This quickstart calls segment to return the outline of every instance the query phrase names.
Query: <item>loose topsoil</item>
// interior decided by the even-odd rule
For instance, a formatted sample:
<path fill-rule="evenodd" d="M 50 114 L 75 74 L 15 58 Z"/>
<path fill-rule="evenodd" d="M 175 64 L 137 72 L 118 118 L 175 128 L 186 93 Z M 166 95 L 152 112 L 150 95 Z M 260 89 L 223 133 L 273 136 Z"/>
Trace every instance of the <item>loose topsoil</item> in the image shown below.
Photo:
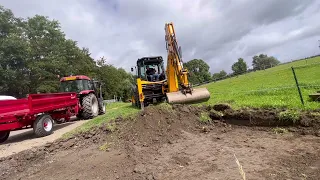
<path fill-rule="evenodd" d="M 228 105 L 220 104 L 214 106 L 198 107 L 183 105 L 149 107 L 136 116 L 124 119 L 119 118 L 95 128 L 88 132 L 78 134 L 68 139 L 62 139 L 38 148 L 28 150 L 0 159 L 0 179 L 136 179 L 202 179 L 243 179 L 239 164 L 248 179 L 319 179 L 320 175 L 320 117 L 318 111 L 297 114 L 279 109 L 246 109 L 234 110 Z"/>

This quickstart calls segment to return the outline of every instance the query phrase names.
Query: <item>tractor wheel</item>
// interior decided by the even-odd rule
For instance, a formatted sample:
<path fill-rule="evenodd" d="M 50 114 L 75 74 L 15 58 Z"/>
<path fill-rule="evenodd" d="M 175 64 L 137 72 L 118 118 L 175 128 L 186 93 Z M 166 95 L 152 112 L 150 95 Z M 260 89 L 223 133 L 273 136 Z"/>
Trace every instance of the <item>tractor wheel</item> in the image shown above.
<path fill-rule="evenodd" d="M 44 114 L 37 117 L 33 124 L 33 129 L 35 134 L 39 137 L 43 137 L 49 135 L 53 132 L 53 120 L 51 116 L 47 114 Z"/>
<path fill-rule="evenodd" d="M 102 115 L 106 113 L 106 106 L 104 102 L 103 101 L 102 99 L 99 106 L 99 115 Z"/>
<path fill-rule="evenodd" d="M 99 112 L 99 105 L 98 100 L 94 94 L 91 93 L 82 98 L 82 104 L 83 110 L 82 115 L 84 119 L 89 119 L 98 116 Z"/>
<path fill-rule="evenodd" d="M 2 143 L 6 141 L 9 137 L 10 133 L 10 131 L 0 131 L 0 143 Z"/>
<path fill-rule="evenodd" d="M 82 112 L 79 112 L 76 116 L 78 120 L 80 120 L 84 117 L 82 117 Z"/>

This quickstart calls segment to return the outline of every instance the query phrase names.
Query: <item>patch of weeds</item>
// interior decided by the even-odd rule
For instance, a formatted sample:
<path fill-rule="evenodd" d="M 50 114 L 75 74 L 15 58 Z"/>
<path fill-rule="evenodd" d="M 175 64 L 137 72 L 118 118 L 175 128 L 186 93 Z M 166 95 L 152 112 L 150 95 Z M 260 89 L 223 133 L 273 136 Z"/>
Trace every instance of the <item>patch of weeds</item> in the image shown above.
<path fill-rule="evenodd" d="M 273 128 L 272 131 L 276 134 L 284 134 L 289 132 L 287 129 L 283 128 L 275 127 L 277 128 Z"/>
<path fill-rule="evenodd" d="M 200 122 L 205 123 L 211 122 L 211 117 L 210 119 L 209 113 L 205 112 L 201 112 L 200 117 Z"/>
<path fill-rule="evenodd" d="M 310 115 L 314 117 L 320 117 L 320 113 L 318 112 L 311 112 Z"/>
<path fill-rule="evenodd" d="M 174 111 L 172 105 L 168 103 L 163 102 L 165 103 L 161 103 L 157 106 L 160 108 L 166 110 L 170 112 L 173 112 Z"/>
<path fill-rule="evenodd" d="M 211 110 L 210 111 L 210 116 L 212 119 L 219 120 L 223 117 L 223 113 L 219 111 L 217 111 L 213 109 Z"/>
<path fill-rule="evenodd" d="M 104 143 L 101 147 L 100 145 L 99 150 L 104 151 L 108 151 L 110 147 L 110 144 L 108 142 Z"/>
<path fill-rule="evenodd" d="M 278 116 L 279 116 L 279 120 L 285 122 L 292 122 L 294 124 L 298 121 L 300 117 L 300 113 L 298 111 L 292 110 L 285 110 L 287 111 L 280 112 Z"/>
<path fill-rule="evenodd" d="M 107 130 L 111 132 L 114 132 L 116 129 L 116 124 L 114 123 L 108 123 L 106 126 Z"/>

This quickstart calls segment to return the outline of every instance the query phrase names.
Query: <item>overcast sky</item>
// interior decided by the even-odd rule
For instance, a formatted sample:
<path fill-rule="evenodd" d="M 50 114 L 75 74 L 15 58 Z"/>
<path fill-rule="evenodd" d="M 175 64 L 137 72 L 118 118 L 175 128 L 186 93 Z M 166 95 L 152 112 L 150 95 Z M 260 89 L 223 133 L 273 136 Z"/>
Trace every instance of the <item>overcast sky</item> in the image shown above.
<path fill-rule="evenodd" d="M 7 8 L 11 9 L 16 16 L 25 18 L 39 14 L 59 21 L 66 36 L 78 42 L 79 47 L 88 47 L 95 59 L 105 56 L 108 62 L 118 67 L 122 67 L 129 71 L 130 67 L 135 65 L 136 60 L 140 57 L 162 55 L 166 60 L 166 53 L 164 37 L 164 23 L 173 21 L 175 28 L 178 42 L 181 47 L 184 61 L 188 61 L 194 58 L 201 58 L 209 64 L 211 73 L 217 72 L 223 69 L 230 73 L 232 64 L 241 56 L 251 66 L 252 57 L 257 54 L 264 53 L 277 58 L 283 62 L 312 55 L 319 54 L 320 26 L 320 0 L 195 0 L 91 0 L 0 0 L 0 4 Z"/>

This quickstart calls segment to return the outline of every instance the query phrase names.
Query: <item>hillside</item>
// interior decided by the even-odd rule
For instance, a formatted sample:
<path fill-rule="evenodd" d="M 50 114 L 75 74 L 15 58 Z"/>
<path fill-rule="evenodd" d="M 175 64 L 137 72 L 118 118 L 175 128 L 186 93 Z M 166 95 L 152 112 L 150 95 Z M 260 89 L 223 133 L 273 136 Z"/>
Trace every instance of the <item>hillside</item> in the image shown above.
<path fill-rule="evenodd" d="M 305 109 L 314 109 L 319 108 L 319 103 L 315 102 L 309 102 L 308 94 L 313 93 L 320 89 L 320 57 L 297 61 L 281 65 L 265 70 L 254 72 L 209 84 L 203 85 L 203 87 L 207 87 L 211 94 L 211 99 L 204 104 L 225 103 L 230 103 L 237 107 L 242 107 L 246 106 L 253 107 L 278 107 L 299 108 L 303 108 L 297 89 L 291 67 L 294 67 L 301 89 L 305 104 Z"/>

